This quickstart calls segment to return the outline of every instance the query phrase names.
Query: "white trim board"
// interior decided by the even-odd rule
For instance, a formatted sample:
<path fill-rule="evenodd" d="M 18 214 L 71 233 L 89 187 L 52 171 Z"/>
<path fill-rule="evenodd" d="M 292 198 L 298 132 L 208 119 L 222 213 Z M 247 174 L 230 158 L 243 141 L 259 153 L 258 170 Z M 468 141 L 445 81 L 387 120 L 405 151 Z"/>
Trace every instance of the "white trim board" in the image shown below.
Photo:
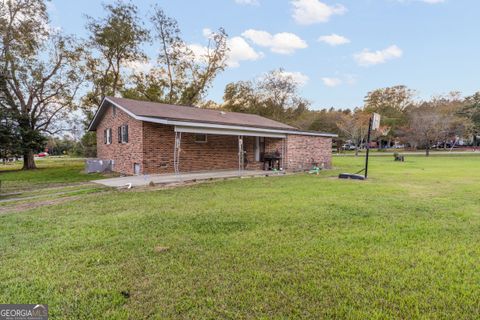
<path fill-rule="evenodd" d="M 272 133 L 268 133 L 260 131 L 250 130 L 249 131 L 245 130 L 223 129 L 209 128 L 193 127 L 179 126 L 175 126 L 175 132 L 192 133 L 208 134 L 223 135 L 248 136 L 258 136 L 274 138 L 286 138 L 286 134 Z"/>

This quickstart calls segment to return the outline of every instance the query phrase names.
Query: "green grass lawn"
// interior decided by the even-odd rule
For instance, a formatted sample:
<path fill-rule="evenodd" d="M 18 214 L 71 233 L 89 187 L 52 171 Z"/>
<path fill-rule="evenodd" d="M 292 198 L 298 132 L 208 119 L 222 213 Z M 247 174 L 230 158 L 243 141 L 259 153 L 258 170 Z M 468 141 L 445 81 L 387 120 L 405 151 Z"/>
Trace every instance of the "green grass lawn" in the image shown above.
<path fill-rule="evenodd" d="M 140 192 L 113 192 L 105 194 L 89 194 L 76 201 L 0 216 L 0 303 L 48 303 L 51 319 L 214 319 L 329 318 L 374 319 L 399 318 L 478 319 L 480 315 L 480 170 L 480 157 L 408 157 L 406 163 L 396 163 L 389 157 L 372 157 L 369 181 L 348 181 L 335 179 L 338 172 L 353 172 L 361 169 L 363 158 L 334 158 L 335 170 L 322 172 L 320 176 L 299 175 L 215 182 L 174 189 Z"/>
<path fill-rule="evenodd" d="M 64 158 L 37 159 L 36 162 L 38 169 L 33 171 L 25 171 L 21 170 L 22 166 L 22 162 L 6 165 L 0 164 L 0 176 L 1 186 L 0 193 L 7 193 L 34 190 L 40 188 L 52 187 L 88 181 L 102 177 L 102 174 L 84 174 L 85 164 L 85 160 L 72 158 Z"/>

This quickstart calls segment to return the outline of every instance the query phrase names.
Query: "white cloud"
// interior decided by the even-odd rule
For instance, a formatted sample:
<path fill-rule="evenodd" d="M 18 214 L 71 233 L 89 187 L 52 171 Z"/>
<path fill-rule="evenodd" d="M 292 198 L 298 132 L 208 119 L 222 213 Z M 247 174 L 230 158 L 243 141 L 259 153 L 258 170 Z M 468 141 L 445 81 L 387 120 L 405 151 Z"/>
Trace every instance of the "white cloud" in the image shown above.
<path fill-rule="evenodd" d="M 278 33 L 273 35 L 268 32 L 259 30 L 249 29 L 242 33 L 242 36 L 250 40 L 257 45 L 270 48 L 272 52 L 280 54 L 291 54 L 295 52 L 295 50 L 300 49 L 307 48 L 308 46 L 306 42 L 295 34 L 286 32 Z"/>
<path fill-rule="evenodd" d="M 306 75 L 300 72 L 279 71 L 278 71 L 278 75 L 288 78 L 290 78 L 300 86 L 303 86 L 307 84 L 309 80 L 309 77 Z"/>
<path fill-rule="evenodd" d="M 284 71 L 283 73 L 287 76 L 288 76 L 292 77 L 295 82 L 301 86 L 303 86 L 307 84 L 309 80 L 309 77 L 306 75 L 300 72 L 288 72 Z"/>
<path fill-rule="evenodd" d="M 229 67 L 238 67 L 241 60 L 242 61 L 254 61 L 259 59 L 263 57 L 263 54 L 257 52 L 241 37 L 237 36 L 232 38 L 227 41 L 227 44 L 230 50 L 228 53 L 228 58 L 227 63 Z"/>
<path fill-rule="evenodd" d="M 239 67 L 241 61 L 254 61 L 263 58 L 263 53 L 255 51 L 242 37 L 237 36 L 232 38 L 227 39 L 227 46 L 229 49 L 227 60 L 227 66 L 232 68 Z M 208 53 L 208 47 L 198 44 L 189 44 L 188 48 L 194 53 L 196 61 L 201 63 L 205 63 L 206 61 L 205 57 Z M 210 33 L 204 32 L 205 37 L 209 37 Z"/>
<path fill-rule="evenodd" d="M 400 58 L 403 54 L 403 52 L 397 45 L 393 45 L 386 48 L 382 50 L 372 51 L 368 50 L 370 49 L 365 49 L 361 52 L 354 55 L 354 58 L 360 66 L 368 66 L 385 63 L 389 60 Z"/>
<path fill-rule="evenodd" d="M 318 40 L 318 41 L 327 43 L 328 44 L 332 46 L 336 46 L 344 44 L 350 43 L 350 40 L 347 38 L 343 36 L 335 34 L 330 34 L 332 35 L 327 35 L 319 37 Z"/>
<path fill-rule="evenodd" d="M 341 79 L 333 77 L 323 77 L 322 80 L 325 86 L 331 87 L 335 87 L 340 85 L 344 82 Z"/>
<path fill-rule="evenodd" d="M 235 0 L 236 3 L 242 5 L 250 5 L 257 6 L 259 5 L 259 1 L 257 0 Z"/>
<path fill-rule="evenodd" d="M 294 8 L 293 13 L 293 17 L 295 21 L 299 24 L 306 25 L 317 23 L 328 22 L 332 15 L 340 15 L 344 14 L 348 10 L 344 6 L 339 4 L 332 6 L 330 6 L 318 0 L 294 0 L 291 2 Z"/>

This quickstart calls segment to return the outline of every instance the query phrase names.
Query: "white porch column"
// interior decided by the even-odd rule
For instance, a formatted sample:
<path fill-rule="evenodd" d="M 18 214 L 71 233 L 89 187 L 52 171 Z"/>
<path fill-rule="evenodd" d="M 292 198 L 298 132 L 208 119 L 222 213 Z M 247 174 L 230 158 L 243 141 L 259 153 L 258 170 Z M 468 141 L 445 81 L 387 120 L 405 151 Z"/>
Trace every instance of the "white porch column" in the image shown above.
<path fill-rule="evenodd" d="M 244 163 L 243 140 L 243 136 L 238 135 L 238 157 L 239 163 L 239 175 L 241 175 L 244 169 Z"/>
<path fill-rule="evenodd" d="M 181 141 L 182 133 L 180 132 L 175 132 L 175 136 L 174 153 L 174 170 L 176 175 L 179 175 L 180 154 L 181 150 Z"/>
<path fill-rule="evenodd" d="M 286 143 L 286 139 L 288 138 L 284 137 L 286 138 L 282 138 L 281 153 L 281 161 L 280 163 L 282 171 L 286 171 L 285 170 L 286 159 L 285 159 L 287 152 L 286 147 L 287 149 Z"/>

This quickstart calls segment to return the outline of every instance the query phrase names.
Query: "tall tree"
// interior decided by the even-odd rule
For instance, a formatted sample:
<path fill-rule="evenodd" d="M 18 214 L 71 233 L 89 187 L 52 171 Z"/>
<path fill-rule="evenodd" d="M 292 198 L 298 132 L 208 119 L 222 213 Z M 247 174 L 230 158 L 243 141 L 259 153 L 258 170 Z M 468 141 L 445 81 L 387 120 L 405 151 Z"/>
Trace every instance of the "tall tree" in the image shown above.
<path fill-rule="evenodd" d="M 133 86 L 124 92 L 124 96 L 139 98 L 147 100 L 167 103 L 192 105 L 200 102 L 217 75 L 225 69 L 228 55 L 227 36 L 226 32 L 221 28 L 216 32 L 211 32 L 208 36 L 208 46 L 189 45 L 182 39 L 178 23 L 174 18 L 168 17 L 161 8 L 155 7 L 151 19 L 154 29 L 154 38 L 158 43 L 160 48 L 157 62 L 149 72 L 135 74 L 131 80 Z"/>
<path fill-rule="evenodd" d="M 33 153 L 42 147 L 45 141 L 43 134 L 48 133 L 53 134 L 61 129 L 61 124 L 58 120 L 64 117 L 69 110 L 74 107 L 74 99 L 81 82 L 80 60 L 81 50 L 72 38 L 63 36 L 49 26 L 45 2 L 40 0 L 5 0 L 0 3 L 0 35 L 1 39 L 0 48 L 0 107 L 6 110 L 18 127 L 19 138 L 18 145 L 24 157 L 23 169 L 35 169 Z"/>
<path fill-rule="evenodd" d="M 431 103 L 426 102 L 414 108 L 411 108 L 408 112 L 408 125 L 403 130 L 403 136 L 405 140 L 409 142 L 412 146 L 416 148 L 418 147 L 425 148 L 425 155 L 429 156 L 432 145 L 438 143 L 444 135 L 445 125 L 448 122 L 447 115 L 441 113 L 439 109 Z"/>
<path fill-rule="evenodd" d="M 255 85 L 253 81 L 237 81 L 226 85 L 223 98 L 224 102 L 223 104 L 223 108 L 229 111 L 238 112 L 245 112 L 249 113 L 262 114 L 261 108 L 261 104 L 262 98 Z"/>
<path fill-rule="evenodd" d="M 299 95 L 299 84 L 291 74 L 287 73 L 282 69 L 277 69 L 269 72 L 259 79 L 255 81 L 243 81 L 227 84 L 223 97 L 224 101 L 223 108 L 230 111 L 254 113 L 280 121 L 295 124 L 296 121 L 300 121 L 304 114 L 308 112 L 308 108 L 310 103 Z"/>
<path fill-rule="evenodd" d="M 407 120 L 405 111 L 410 107 L 414 105 L 414 101 L 415 91 L 412 90 L 403 85 L 396 86 L 378 89 L 372 91 L 367 94 L 364 100 L 364 107 L 366 112 L 375 112 L 381 114 L 382 118 L 382 124 L 389 127 L 388 134 L 384 137 L 389 140 L 390 140 L 396 136 L 396 130 L 405 125 Z"/>
<path fill-rule="evenodd" d="M 145 60 L 146 56 L 141 46 L 149 40 L 149 31 L 145 29 L 138 15 L 138 8 L 130 2 L 117 1 L 112 4 L 103 4 L 107 16 L 100 18 L 87 17 L 87 28 L 90 32 L 88 42 L 89 52 L 85 55 L 87 80 L 90 86 L 89 90 L 82 100 L 82 108 L 86 117 L 84 124 L 86 129 L 105 96 L 116 96 L 124 89 L 128 78 L 127 70 L 130 65 Z M 88 132 L 80 139 L 86 156 L 94 156 L 96 152 L 96 136 L 94 132 Z"/>
<path fill-rule="evenodd" d="M 341 110 L 327 110 L 323 109 L 323 110 L 312 112 L 309 116 L 313 119 L 308 129 L 310 130 L 321 131 L 339 134 L 341 133 L 337 125 L 337 123 L 341 120 L 344 115 L 350 114 L 349 112 L 345 112 Z"/>
<path fill-rule="evenodd" d="M 465 101 L 459 92 L 451 92 L 447 95 L 435 96 L 426 103 L 432 107 L 432 109 L 439 113 L 441 117 L 440 120 L 440 139 L 438 146 L 443 142 L 443 146 L 446 150 L 448 142 L 453 142 L 452 146 L 456 143 L 457 137 L 464 137 L 471 134 L 473 127 L 471 119 L 463 114 L 463 110 L 465 109 Z"/>
<path fill-rule="evenodd" d="M 87 78 L 90 82 L 91 86 L 90 90 L 84 98 L 83 104 L 88 113 L 92 111 L 91 107 L 98 107 L 105 96 L 114 96 L 124 89 L 124 85 L 126 81 L 124 71 L 130 64 L 147 59 L 141 47 L 149 38 L 149 31 L 145 29 L 140 20 L 137 13 L 138 9 L 134 4 L 117 0 L 112 4 L 103 4 L 104 9 L 107 13 L 106 17 L 96 19 L 88 16 L 87 28 L 90 33 L 88 45 L 92 50 L 87 57 Z"/>

